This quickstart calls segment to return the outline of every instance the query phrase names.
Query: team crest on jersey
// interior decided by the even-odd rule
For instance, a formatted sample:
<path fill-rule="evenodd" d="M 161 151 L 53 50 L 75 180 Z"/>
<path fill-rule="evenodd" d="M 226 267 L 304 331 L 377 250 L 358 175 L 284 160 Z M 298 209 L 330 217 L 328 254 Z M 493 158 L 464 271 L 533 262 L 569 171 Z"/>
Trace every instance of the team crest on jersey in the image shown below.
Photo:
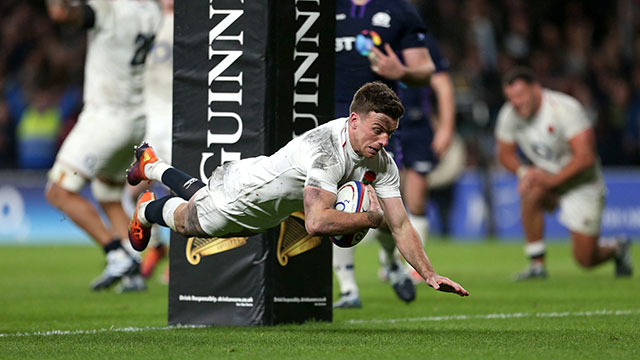
<path fill-rule="evenodd" d="M 388 13 L 384 12 L 379 12 L 375 14 L 374 14 L 372 18 L 372 25 L 387 28 L 391 27 L 390 26 L 391 17 Z"/>

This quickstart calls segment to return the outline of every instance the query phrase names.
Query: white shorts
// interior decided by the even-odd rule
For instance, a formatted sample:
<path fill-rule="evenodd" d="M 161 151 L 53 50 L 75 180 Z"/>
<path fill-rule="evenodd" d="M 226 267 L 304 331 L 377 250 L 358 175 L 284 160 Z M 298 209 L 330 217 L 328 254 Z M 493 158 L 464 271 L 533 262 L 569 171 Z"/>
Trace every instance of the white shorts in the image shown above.
<path fill-rule="evenodd" d="M 216 196 L 210 190 L 207 185 L 199 190 L 193 195 L 193 199 L 196 206 L 199 222 L 202 230 L 210 236 L 215 237 L 220 237 L 229 234 L 238 233 L 245 229 L 240 225 L 230 220 L 221 212 L 214 202 L 212 196 Z"/>
<path fill-rule="evenodd" d="M 571 231 L 587 235 L 595 236 L 599 235 L 600 231 L 602 217 L 605 204 L 606 191 L 602 183 L 589 183 L 577 187 L 563 194 L 560 199 L 559 204 L 560 211 L 558 215 L 558 220 Z"/>
<path fill-rule="evenodd" d="M 157 156 L 168 164 L 171 164 L 172 138 L 172 110 L 170 106 L 166 110 L 167 106 L 161 106 L 155 107 L 147 106 L 147 115 L 145 141 L 149 143 L 153 148 Z"/>
<path fill-rule="evenodd" d="M 136 111 L 131 109 L 116 109 L 104 107 L 106 108 L 85 108 L 80 115 L 78 121 L 64 141 L 57 155 L 56 163 L 60 162 L 70 168 L 76 171 L 86 179 L 92 179 L 98 176 L 115 183 L 125 183 L 125 171 L 133 159 L 133 153 L 134 146 L 140 143 L 143 137 L 145 129 L 145 120 L 143 110 Z"/>

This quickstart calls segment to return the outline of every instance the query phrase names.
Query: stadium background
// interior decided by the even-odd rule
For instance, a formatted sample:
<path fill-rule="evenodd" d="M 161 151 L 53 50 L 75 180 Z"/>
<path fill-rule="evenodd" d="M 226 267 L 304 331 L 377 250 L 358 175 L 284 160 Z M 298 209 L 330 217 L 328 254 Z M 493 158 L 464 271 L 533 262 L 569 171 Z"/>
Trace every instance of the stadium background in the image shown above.
<path fill-rule="evenodd" d="M 559 231 L 559 240 L 549 244 L 548 266 L 553 271 L 547 281 L 515 283 L 509 277 L 524 264 L 521 239 L 515 235 L 512 242 L 492 240 L 488 217 L 474 217 L 480 236 L 469 242 L 456 233 L 449 243 L 434 235 L 427 244 L 429 256 L 440 273 L 456 279 L 472 293 L 463 299 L 418 286 L 418 299 L 408 306 L 401 305 L 389 285 L 378 280 L 377 245 L 363 244 L 356 253 L 363 308 L 356 311 L 334 311 L 332 323 L 315 322 L 267 327 L 177 327 L 167 326 L 167 286 L 149 280 L 147 291 L 138 293 L 90 292 L 87 284 L 103 267 L 103 254 L 62 215 L 43 203 L 44 170 L 21 162 L 20 154 L 30 154 L 30 160 L 51 159 L 61 138 L 72 125 L 78 109 L 85 39 L 51 25 L 44 12 L 43 0 L 1 0 L 0 5 L 0 185 L 0 345 L 0 358 L 16 359 L 69 358 L 85 359 L 89 353 L 104 358 L 196 358 L 327 359 L 441 358 L 504 359 L 638 359 L 640 287 L 636 277 L 612 280 L 612 264 L 588 271 L 575 265 L 565 231 Z M 587 1 L 433 0 L 417 2 L 452 61 L 458 105 L 458 132 L 464 136 L 468 156 L 454 204 L 457 209 L 473 202 L 473 215 L 502 200 L 513 201 L 513 189 L 486 191 L 489 177 L 498 185 L 514 181 L 495 166 L 491 133 L 495 112 L 502 100 L 497 83 L 500 70 L 520 56 L 532 60 L 547 85 L 570 92 L 588 104 L 598 126 L 599 145 L 613 197 L 604 219 L 616 229 L 627 228 L 637 235 L 639 218 L 637 207 L 638 104 L 637 60 L 638 1 L 632 0 L 605 2 Z M 64 121 L 56 122 L 55 110 L 47 125 L 30 128 L 45 137 L 41 148 L 24 146 L 30 138 L 20 131 L 21 118 L 9 106 L 17 88 L 28 95 L 30 106 L 65 110 Z M 494 212 L 496 234 L 510 213 Z M 466 227 L 464 219 L 456 215 L 451 223 Z M 634 262 L 640 264 L 640 253 L 634 250 Z M 464 189 L 474 195 L 472 202 Z"/>
<path fill-rule="evenodd" d="M 500 91 L 499 75 L 512 64 L 526 63 L 532 66 L 545 86 L 564 91 L 578 98 L 587 108 L 596 128 L 598 151 L 604 164 L 609 197 L 603 221 L 603 231 L 607 234 L 626 232 L 634 236 L 640 235 L 640 195 L 636 190 L 640 184 L 640 173 L 637 167 L 640 156 L 640 39 L 637 35 L 640 2 L 624 0 L 603 3 L 598 1 L 545 1 L 528 2 L 519 0 L 437 1 L 416 0 L 416 5 L 450 61 L 456 96 L 457 132 L 462 136 L 467 151 L 465 170 L 455 183 L 448 230 L 453 239 L 481 239 L 494 235 L 503 239 L 519 239 L 521 235 L 515 179 L 497 166 L 494 156 L 493 127 L 497 113 L 504 100 Z M 90 240 L 59 212 L 47 204 L 43 197 L 46 170 L 51 165 L 58 147 L 76 120 L 80 107 L 85 41 L 82 35 L 53 25 L 46 15 L 43 1 L 5 0 L 0 5 L 0 192 L 0 244 L 30 244 L 54 242 L 89 244 Z M 547 220 L 549 237 L 566 239 L 567 234 L 552 215 Z M 441 217 L 433 201 L 429 210 L 433 232 L 442 232 Z"/>

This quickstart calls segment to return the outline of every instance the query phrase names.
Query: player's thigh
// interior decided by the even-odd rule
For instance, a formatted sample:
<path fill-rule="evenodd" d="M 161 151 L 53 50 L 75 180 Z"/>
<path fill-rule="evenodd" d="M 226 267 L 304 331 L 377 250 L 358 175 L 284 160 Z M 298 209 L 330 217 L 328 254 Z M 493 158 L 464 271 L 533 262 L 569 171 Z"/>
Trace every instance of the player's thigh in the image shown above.
<path fill-rule="evenodd" d="M 410 168 L 403 170 L 403 198 L 406 205 L 413 214 L 422 214 L 427 200 L 426 197 L 428 193 L 427 190 L 427 182 L 425 174 L 416 171 Z"/>
<path fill-rule="evenodd" d="M 203 187 L 195 193 L 188 203 L 187 207 L 189 220 L 193 224 L 197 223 L 202 231 L 209 236 L 214 237 L 220 237 L 230 234 L 240 233 L 245 229 L 236 222 L 231 221 L 229 217 L 218 207 L 214 201 L 214 197 L 224 198 L 224 194 L 217 192 L 222 191 L 216 188 L 212 189 L 208 187 Z"/>
<path fill-rule="evenodd" d="M 398 166 L 407 169 L 412 169 L 416 172 L 425 175 L 434 169 L 438 161 L 437 157 L 431 148 L 432 138 L 430 127 L 426 122 L 416 122 L 403 124 L 403 128 L 395 134 L 391 149 L 394 153 L 395 159 Z"/>
<path fill-rule="evenodd" d="M 559 221 L 571 231 L 580 234 L 587 236 L 596 237 L 599 235 L 605 202 L 605 197 L 604 190 L 588 185 L 583 185 L 567 192 L 560 197 L 560 211 L 558 215 Z"/>

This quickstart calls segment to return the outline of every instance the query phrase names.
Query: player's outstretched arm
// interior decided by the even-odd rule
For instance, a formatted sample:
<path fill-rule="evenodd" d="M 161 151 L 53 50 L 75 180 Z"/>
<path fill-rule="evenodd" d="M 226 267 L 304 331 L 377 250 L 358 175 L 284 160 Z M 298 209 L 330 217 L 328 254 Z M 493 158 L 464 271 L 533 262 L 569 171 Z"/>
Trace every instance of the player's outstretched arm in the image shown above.
<path fill-rule="evenodd" d="M 414 267 L 425 280 L 427 284 L 436 290 L 455 293 L 461 296 L 469 296 L 468 291 L 455 282 L 445 277 L 438 275 L 434 270 L 424 249 L 417 233 L 411 224 L 408 218 L 403 204 L 401 198 L 386 198 L 381 200 L 385 213 L 385 218 L 393 237 L 400 252 L 410 265 Z"/>

